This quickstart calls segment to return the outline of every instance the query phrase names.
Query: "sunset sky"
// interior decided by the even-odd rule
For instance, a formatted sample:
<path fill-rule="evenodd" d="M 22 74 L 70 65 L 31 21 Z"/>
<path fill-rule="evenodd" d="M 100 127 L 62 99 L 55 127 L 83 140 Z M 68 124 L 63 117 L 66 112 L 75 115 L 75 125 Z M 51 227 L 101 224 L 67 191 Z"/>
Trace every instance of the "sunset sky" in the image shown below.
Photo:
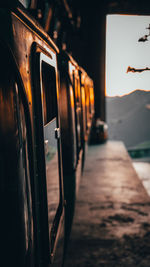
<path fill-rule="evenodd" d="M 150 71 L 145 71 L 141 73 L 131 73 L 133 72 L 126 73 L 127 67 L 141 68 L 150 67 L 150 37 L 147 37 L 149 41 L 143 42 L 138 42 L 138 39 L 149 33 L 149 30 L 145 28 L 149 27 L 150 21 L 150 16 L 139 16 L 117 15 L 107 15 L 106 41 L 106 95 L 112 96 L 128 94 L 132 91 L 137 89 L 150 90 Z"/>

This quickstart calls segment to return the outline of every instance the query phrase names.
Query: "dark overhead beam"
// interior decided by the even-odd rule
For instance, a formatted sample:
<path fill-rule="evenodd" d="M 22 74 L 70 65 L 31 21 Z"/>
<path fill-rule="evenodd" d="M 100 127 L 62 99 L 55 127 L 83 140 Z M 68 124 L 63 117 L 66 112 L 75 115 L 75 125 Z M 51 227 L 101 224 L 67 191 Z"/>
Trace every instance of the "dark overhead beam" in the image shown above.
<path fill-rule="evenodd" d="M 107 5 L 106 3 L 107 10 L 107 14 L 119 14 L 136 15 L 150 15 L 150 1 L 148 0 L 107 0 Z"/>

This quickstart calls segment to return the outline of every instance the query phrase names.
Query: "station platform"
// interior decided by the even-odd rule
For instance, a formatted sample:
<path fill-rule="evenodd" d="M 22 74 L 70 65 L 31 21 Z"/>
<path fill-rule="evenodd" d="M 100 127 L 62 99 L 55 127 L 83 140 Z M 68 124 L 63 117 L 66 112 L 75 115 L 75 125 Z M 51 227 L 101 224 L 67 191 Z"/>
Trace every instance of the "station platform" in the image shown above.
<path fill-rule="evenodd" d="M 110 141 L 102 145 L 89 146 L 85 166 L 84 173 L 82 177 L 77 200 L 73 226 L 66 259 L 65 267 L 119 267 L 117 266 L 126 267 L 135 266 L 146 267 L 150 267 L 150 198 L 143 186 L 133 167 L 132 162 L 122 142 Z"/>

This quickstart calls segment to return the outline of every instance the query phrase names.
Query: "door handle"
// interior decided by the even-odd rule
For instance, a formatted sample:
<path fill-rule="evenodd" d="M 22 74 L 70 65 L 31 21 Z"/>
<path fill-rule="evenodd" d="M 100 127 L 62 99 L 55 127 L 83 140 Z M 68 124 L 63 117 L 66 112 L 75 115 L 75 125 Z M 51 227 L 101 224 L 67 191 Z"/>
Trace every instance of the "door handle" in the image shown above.
<path fill-rule="evenodd" d="M 55 138 L 58 139 L 60 138 L 60 128 L 55 128 Z"/>

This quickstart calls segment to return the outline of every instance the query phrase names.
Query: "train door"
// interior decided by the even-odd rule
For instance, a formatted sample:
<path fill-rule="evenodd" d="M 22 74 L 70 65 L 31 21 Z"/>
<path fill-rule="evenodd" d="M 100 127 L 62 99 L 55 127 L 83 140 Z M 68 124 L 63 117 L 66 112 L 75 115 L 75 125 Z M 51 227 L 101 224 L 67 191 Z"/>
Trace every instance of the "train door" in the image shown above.
<path fill-rule="evenodd" d="M 86 151 L 85 152 L 86 140 L 87 142 L 86 137 L 86 115 L 85 98 L 85 94 L 84 79 L 84 75 L 81 70 L 80 73 L 80 80 L 81 96 L 81 143 L 83 151 L 82 168 L 82 172 L 84 168 L 85 157 Z"/>
<path fill-rule="evenodd" d="M 85 140 L 86 142 L 86 114 L 85 99 L 85 88 L 83 83 L 81 83 L 81 96 L 82 110 L 82 139 L 83 141 L 82 140 L 83 144 Z"/>
<path fill-rule="evenodd" d="M 33 195 L 33 189 L 31 192 L 31 183 L 33 186 L 33 179 L 31 182 L 31 174 L 32 172 L 31 167 L 32 147 L 32 143 L 29 144 L 29 131 L 30 133 L 29 127 L 27 124 L 27 109 L 26 112 L 26 116 L 25 113 L 25 107 L 23 101 L 23 100 L 19 91 L 19 87 L 16 82 L 15 85 L 15 90 L 14 95 L 16 107 L 18 129 L 20 148 L 20 158 L 18 168 L 19 166 L 20 178 L 20 194 L 22 197 L 20 196 L 20 211 L 22 218 L 22 227 L 21 231 L 23 236 L 24 236 L 25 241 L 24 248 L 25 246 L 25 251 L 24 251 L 26 259 L 24 259 L 25 263 L 24 262 L 24 266 L 34 266 L 34 257 L 33 253 L 34 245 L 33 220 L 32 200 L 33 198 L 32 193 Z M 23 247 L 23 242 L 22 245 Z"/>
<path fill-rule="evenodd" d="M 90 87 L 90 110 L 91 118 L 93 118 L 94 112 L 94 90 L 92 81 L 91 80 Z"/>
<path fill-rule="evenodd" d="M 1 62 L 2 66 L 0 74 L 0 196 L 1 214 L 2 214 L 0 222 L 1 250 L 0 266 L 5 266 L 28 267 L 34 266 L 34 245 L 33 222 L 33 214 L 31 182 L 31 160 L 32 148 L 29 148 L 29 131 L 30 133 L 29 120 L 27 124 L 27 115 L 28 113 L 27 104 L 25 108 L 25 97 L 23 98 L 21 93 L 23 89 L 18 82 L 14 68 L 15 64 L 12 64 L 10 54 L 2 48 L 4 56 L 1 54 Z"/>
<path fill-rule="evenodd" d="M 77 149 L 78 161 L 79 159 L 79 155 L 81 148 L 81 105 L 80 101 L 81 95 L 80 90 L 78 71 L 75 69 L 73 73 L 74 92 L 75 102 L 75 106 L 76 122 L 76 127 L 77 143 Z"/>
<path fill-rule="evenodd" d="M 57 224 L 58 216 L 60 200 L 61 195 L 60 194 L 60 182 L 59 177 L 61 177 L 61 165 L 59 161 L 60 160 L 59 155 L 60 151 L 59 150 L 59 144 L 58 144 L 60 136 L 60 130 L 58 125 L 57 106 L 57 97 L 56 76 L 56 72 L 54 67 L 49 64 L 49 60 L 47 61 L 45 57 L 42 57 L 41 63 L 42 83 L 41 89 L 42 99 L 43 111 L 44 133 L 45 156 L 46 168 L 46 176 L 47 190 L 48 212 L 48 221 L 50 234 L 51 248 L 54 248 L 54 244 Z"/>
<path fill-rule="evenodd" d="M 66 174 L 70 174 L 75 172 L 77 163 L 77 142 L 76 133 L 75 112 L 75 101 L 74 96 L 73 85 L 69 75 L 66 66 L 62 64 L 64 62 L 60 56 L 59 60 L 59 64 L 60 68 L 59 72 L 60 86 L 60 93 L 59 91 L 60 99 L 60 110 L 61 132 L 62 148 L 63 162 L 63 172 Z"/>
<path fill-rule="evenodd" d="M 43 200 L 43 205 L 45 208 L 44 218 L 41 217 L 42 222 L 41 223 L 43 234 L 45 238 L 47 245 L 48 252 L 51 263 L 54 261 L 58 261 L 58 267 L 61 261 L 63 252 L 63 201 L 62 178 L 61 156 L 59 123 L 58 110 L 57 100 L 58 96 L 57 85 L 57 79 L 56 58 L 54 53 L 52 51 L 52 56 L 48 56 L 41 52 L 37 54 L 36 64 L 39 70 L 39 78 L 36 90 L 39 94 L 38 100 L 35 107 L 36 117 L 37 115 L 36 122 L 37 142 L 37 146 L 39 146 L 39 150 L 37 151 L 38 163 L 38 174 L 44 178 L 40 179 L 40 183 L 43 188 L 41 194 L 41 203 Z M 41 113 L 38 113 L 38 105 L 41 106 Z M 41 163 L 44 159 L 43 165 L 43 169 L 41 169 Z M 42 253 L 45 253 L 44 248 Z M 45 243 L 44 238 L 42 242 Z M 36 74 L 35 79 L 37 76 L 37 72 Z M 39 120 L 37 123 L 37 119 Z"/>
<path fill-rule="evenodd" d="M 89 91 L 88 78 L 86 79 L 85 88 L 85 92 L 86 106 L 86 120 L 87 126 L 86 124 L 87 133 L 89 136 L 90 122 L 90 112 L 89 108 L 90 110 L 90 106 Z"/>
<path fill-rule="evenodd" d="M 76 180 L 77 158 L 77 147 L 76 124 L 76 117 L 75 102 L 73 82 L 72 71 L 72 64 L 68 62 L 68 58 L 64 58 L 62 53 L 59 57 L 59 67 L 60 89 L 60 111 L 61 131 L 62 149 L 63 169 L 64 195 L 66 203 L 65 210 L 65 253 L 67 246 L 69 237 L 71 229 L 74 212 L 75 205 L 76 191 Z"/>

